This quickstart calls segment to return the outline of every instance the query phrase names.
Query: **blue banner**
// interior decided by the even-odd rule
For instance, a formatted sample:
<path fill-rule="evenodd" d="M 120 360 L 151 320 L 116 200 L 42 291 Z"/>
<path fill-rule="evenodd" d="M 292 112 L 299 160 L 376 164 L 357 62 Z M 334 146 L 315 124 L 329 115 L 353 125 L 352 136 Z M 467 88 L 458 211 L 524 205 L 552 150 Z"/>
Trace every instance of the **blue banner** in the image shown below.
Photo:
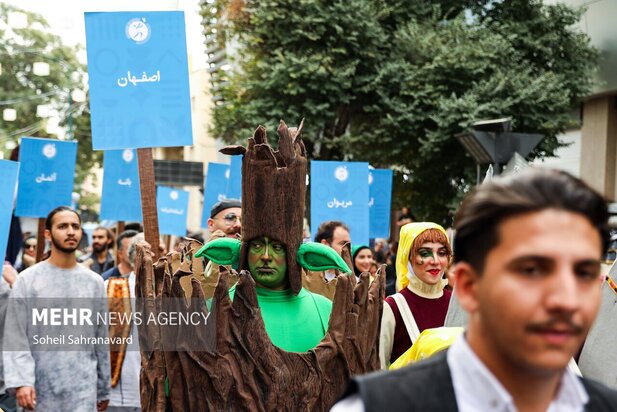
<path fill-rule="evenodd" d="M 369 215 L 370 227 L 369 234 L 371 238 L 389 238 L 390 234 L 391 201 L 392 195 L 392 180 L 393 174 L 392 170 L 386 169 L 371 169 L 369 172 L 368 184 L 369 182 Z"/>
<path fill-rule="evenodd" d="M 0 191 L 3 195 L 0 198 L 0 265 L 2 265 L 4 261 L 12 215 L 15 192 L 19 167 L 19 163 L 11 161 L 0 160 Z"/>
<path fill-rule="evenodd" d="M 204 183 L 204 199 L 201 226 L 203 228 L 207 228 L 207 221 L 210 216 L 210 212 L 213 205 L 219 201 L 227 198 L 227 190 L 230 172 L 230 165 L 210 162 L 208 165 L 207 174 Z"/>
<path fill-rule="evenodd" d="M 133 149 L 125 149 L 123 150 L 110 150 L 104 152 L 104 169 L 101 204 L 100 217 L 102 219 L 121 221 L 142 221 L 140 187 L 138 168 L 137 151 Z"/>
<path fill-rule="evenodd" d="M 227 194 L 227 198 L 241 199 L 242 191 L 242 164 L 243 156 L 241 155 L 231 156 L 230 172 L 228 181 Z"/>
<path fill-rule="evenodd" d="M 328 220 L 337 220 L 342 221 L 350 227 L 350 235 L 353 244 L 361 244 L 368 245 L 369 239 L 369 208 L 368 163 L 360 162 L 311 161 L 310 181 L 311 205 L 311 227 L 316 228 L 321 223 Z"/>
<path fill-rule="evenodd" d="M 172 235 L 185 236 L 187 231 L 187 212 L 190 192 L 169 187 L 157 186 L 157 201 L 159 230 L 161 234 L 167 234 Z"/>
<path fill-rule="evenodd" d="M 184 13 L 176 11 L 159 12 L 86 12 L 85 17 L 93 150 L 100 150 L 193 145 L 186 41 L 185 36 Z"/>
<path fill-rule="evenodd" d="M 18 194 L 15 214 L 19 216 L 40 218 L 46 217 L 51 210 L 59 206 L 71 206 L 77 148 L 77 143 L 72 141 L 62 141 L 49 139 L 22 137 L 19 151 L 20 167 L 18 182 Z"/>

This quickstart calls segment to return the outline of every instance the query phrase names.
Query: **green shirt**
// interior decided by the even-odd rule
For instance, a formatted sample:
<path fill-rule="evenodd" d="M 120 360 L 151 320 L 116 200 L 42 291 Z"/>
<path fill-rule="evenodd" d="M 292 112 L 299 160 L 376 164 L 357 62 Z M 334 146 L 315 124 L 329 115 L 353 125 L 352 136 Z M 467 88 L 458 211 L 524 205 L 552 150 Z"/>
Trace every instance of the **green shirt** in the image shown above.
<path fill-rule="evenodd" d="M 274 345 L 289 352 L 305 352 L 315 347 L 325 335 L 327 329 L 332 306 L 332 301 L 320 295 L 312 293 L 302 288 L 298 295 L 294 295 L 290 289 L 281 291 L 272 290 L 256 286 L 257 297 L 267 333 Z M 230 290 L 232 300 L 235 292 L 235 284 Z"/>

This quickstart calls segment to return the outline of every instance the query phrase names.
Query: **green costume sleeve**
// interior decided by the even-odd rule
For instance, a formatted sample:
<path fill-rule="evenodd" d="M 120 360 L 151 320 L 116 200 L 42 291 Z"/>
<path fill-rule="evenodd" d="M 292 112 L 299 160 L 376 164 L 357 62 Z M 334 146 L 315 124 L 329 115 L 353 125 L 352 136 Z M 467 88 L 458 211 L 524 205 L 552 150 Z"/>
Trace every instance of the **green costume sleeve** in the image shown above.
<path fill-rule="evenodd" d="M 334 269 L 338 270 L 344 273 L 350 273 L 352 272 L 341 256 L 337 254 L 335 250 L 323 244 L 315 242 L 309 242 L 300 245 L 297 256 L 298 263 L 304 268 L 316 272 Z"/>

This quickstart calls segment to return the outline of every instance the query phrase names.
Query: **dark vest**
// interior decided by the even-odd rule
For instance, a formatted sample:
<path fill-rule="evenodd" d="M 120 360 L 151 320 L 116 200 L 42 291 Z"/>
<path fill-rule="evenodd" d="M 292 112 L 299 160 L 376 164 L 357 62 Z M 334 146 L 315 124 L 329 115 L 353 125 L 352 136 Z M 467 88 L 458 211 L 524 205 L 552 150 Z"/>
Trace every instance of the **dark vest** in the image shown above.
<path fill-rule="evenodd" d="M 388 372 L 378 372 L 354 378 L 351 382 L 346 395 L 357 394 L 361 397 L 364 403 L 366 412 L 394 412 L 401 411 L 410 412 L 417 411 L 454 412 L 458 411 L 450 370 L 446 358 L 445 351 L 427 360 L 406 368 Z M 617 391 L 610 389 L 599 383 L 586 379 L 581 380 L 590 398 L 585 410 L 592 412 L 617 412 Z"/>

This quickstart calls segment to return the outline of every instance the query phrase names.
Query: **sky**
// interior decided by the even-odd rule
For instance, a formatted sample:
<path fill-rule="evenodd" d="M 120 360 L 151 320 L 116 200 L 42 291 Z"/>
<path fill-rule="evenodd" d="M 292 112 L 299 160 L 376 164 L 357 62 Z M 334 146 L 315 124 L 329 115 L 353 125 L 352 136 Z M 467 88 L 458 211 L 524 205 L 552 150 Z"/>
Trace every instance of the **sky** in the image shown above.
<path fill-rule="evenodd" d="M 187 32 L 187 47 L 191 63 L 191 70 L 195 70 L 206 66 L 206 57 L 204 51 L 201 18 L 198 13 L 198 7 L 199 0 L 57 0 L 53 1 L 47 0 L 0 0 L 4 3 L 13 5 L 23 9 L 41 14 L 49 23 L 51 32 L 62 37 L 64 43 L 68 45 L 82 44 L 85 48 L 85 35 L 84 12 L 89 11 L 150 11 L 183 10 L 185 14 L 185 20 Z M 85 53 L 80 58 L 85 64 Z"/>

